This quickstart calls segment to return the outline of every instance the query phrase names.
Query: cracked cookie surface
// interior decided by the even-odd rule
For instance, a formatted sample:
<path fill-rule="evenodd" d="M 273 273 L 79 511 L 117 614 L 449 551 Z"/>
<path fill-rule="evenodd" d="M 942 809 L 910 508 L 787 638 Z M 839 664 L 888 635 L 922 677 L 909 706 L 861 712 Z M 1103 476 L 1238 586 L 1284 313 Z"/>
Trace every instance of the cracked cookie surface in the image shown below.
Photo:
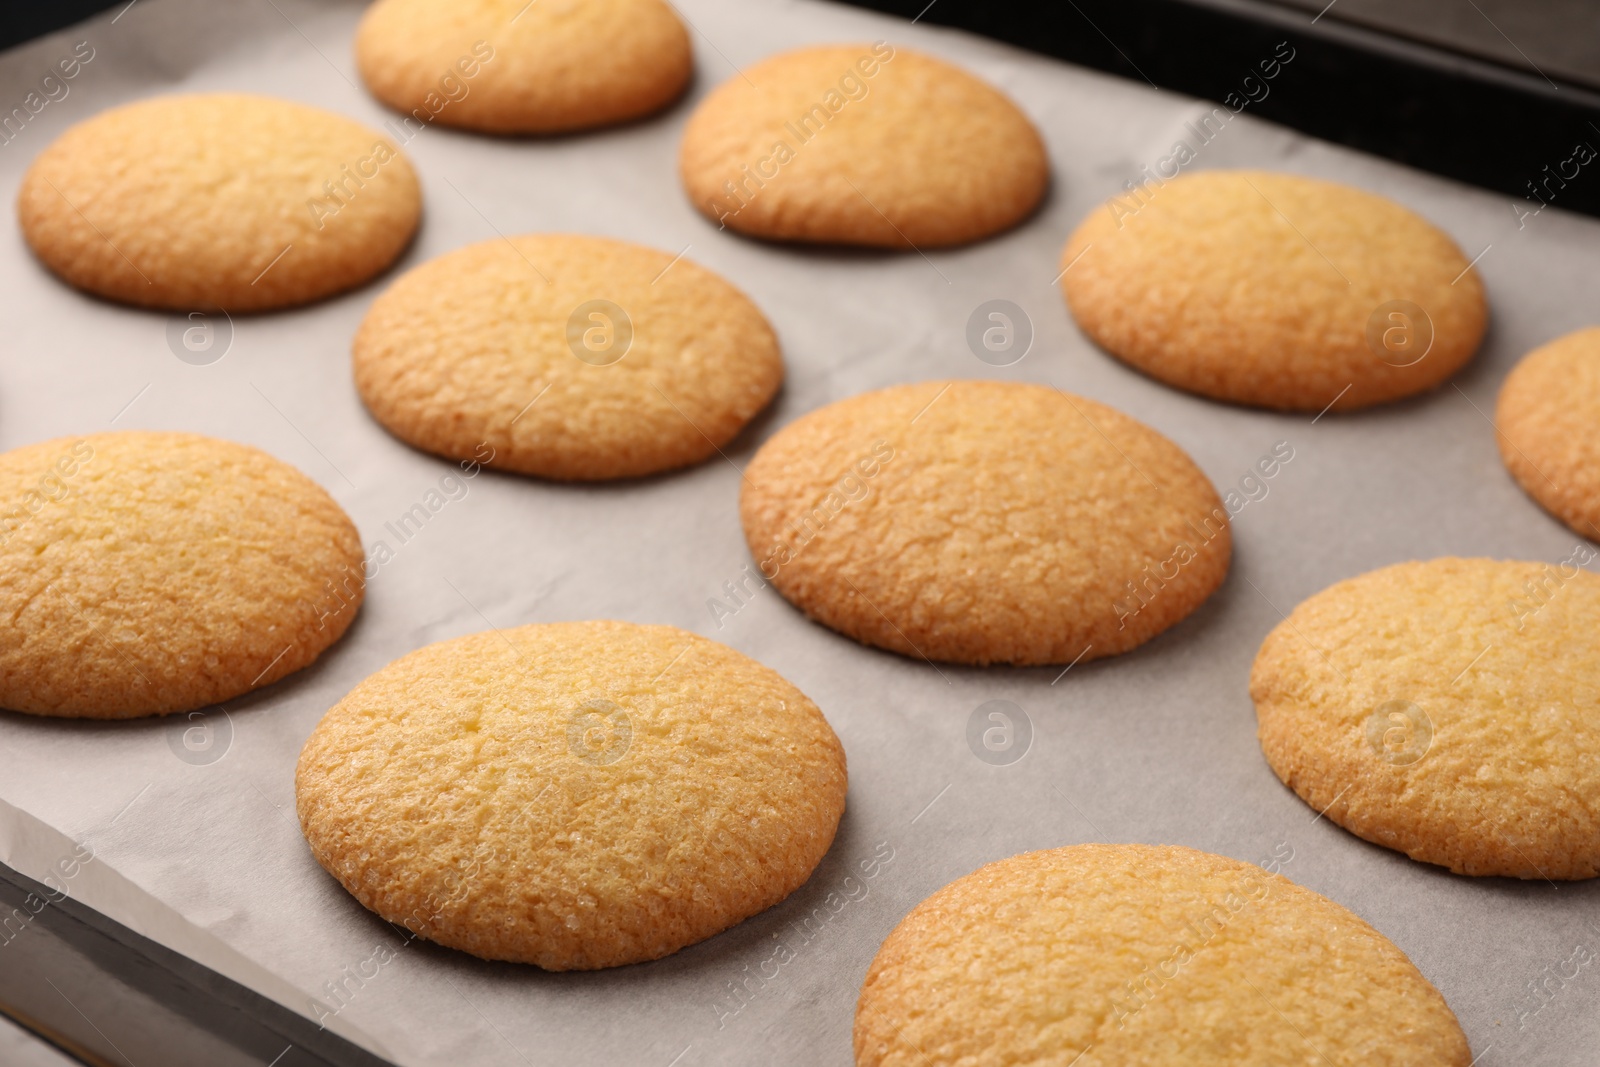
<path fill-rule="evenodd" d="M 550 970 L 594 969 L 656 959 L 705 939 L 781 901 L 806 882 L 832 842 L 846 801 L 844 750 L 816 706 L 777 673 L 729 648 L 675 628 L 615 622 L 534 624 L 462 637 L 421 648 L 371 675 L 327 713 L 303 748 L 295 780 L 299 819 L 313 854 L 365 907 L 421 936 L 484 958 L 531 963 Z"/>
<path fill-rule="evenodd" d="M 1174 387 L 1228 402 L 1278 409 L 1343 411 L 1379 404 L 1429 390 L 1444 382 L 1473 356 L 1487 327 L 1487 309 L 1480 279 L 1451 237 L 1394 201 L 1342 184 L 1271 172 L 1218 170 L 1184 175 L 1115 197 L 1091 213 L 1072 234 L 1063 253 L 1060 285 L 1077 324 L 1094 342 L 1124 362 Z"/>
<path fill-rule="evenodd" d="M 71 285 L 106 298 L 134 305 L 188 311 L 258 312 L 302 304 L 354 288 L 385 269 L 405 250 L 419 222 L 422 195 L 412 166 L 386 137 L 340 115 L 298 103 L 250 94 L 210 93 L 157 97 L 114 108 L 71 127 L 37 157 L 24 177 L 17 200 L 23 236 L 41 261 Z"/>
<path fill-rule="evenodd" d="M 1278 875 L 1229 858 L 1172 846 L 1081 845 L 1027 853 L 990 864 L 944 887 L 912 910 L 883 943 L 867 972 L 856 1011 L 854 1044 L 857 1067 L 1071 1067 L 1231 1067 L 1238 1064 L 1321 1064 L 1323 1049 L 1339 1063 L 1467 1067 L 1471 1059 L 1466 1039 L 1445 1000 L 1397 947 L 1350 911 Z"/>
<path fill-rule="evenodd" d="M 0 707 L 39 715 L 115 719 L 187 711 L 228 700 L 305 667 L 342 635 L 359 609 L 363 593 L 363 551 L 355 525 L 326 491 L 297 470 L 250 446 L 184 433 L 124 431 L 45 441 L 1 454 L 0 458 L 0 614 L 9 620 L 0 658 Z"/>
<path fill-rule="evenodd" d="M 478 458 L 484 445 L 494 449 L 490 467 L 561 480 L 598 480 L 641 476 L 687 466 L 713 456 L 771 401 L 785 373 L 776 334 L 758 308 L 733 285 L 691 261 L 630 243 L 580 235 L 541 234 L 485 241 L 449 253 L 407 272 L 375 300 L 352 343 L 355 381 L 367 408 L 396 436 L 425 450 L 463 461 Z"/>
<path fill-rule="evenodd" d="M 911 249 L 963 244 L 1006 230 L 1030 215 L 1045 194 L 1050 167 L 1042 139 L 1026 115 L 1004 94 L 967 71 L 934 57 L 879 42 L 804 48 L 766 58 L 717 87 L 701 103 L 686 125 L 680 153 L 680 175 L 693 206 L 715 222 L 752 236 L 769 239 Z"/>
<path fill-rule="evenodd" d="M 364 14 L 356 36 L 356 58 L 364 83 L 383 102 L 422 121 L 503 134 L 553 134 L 625 122 L 660 110 L 682 95 L 693 73 L 693 56 L 687 30 L 669 3 L 654 0 L 378 0 Z"/>
<path fill-rule="evenodd" d="M 1592 327 L 1563 336 L 1529 353 L 1508 376 L 1500 392 L 1495 421 L 1502 458 L 1510 471 L 1531 497 L 1585 538 L 1600 541 L 1600 327 Z"/>
<path fill-rule="evenodd" d="M 1600 577 L 1579 565 L 1595 558 L 1594 550 L 1582 547 L 1557 564 L 1452 558 L 1397 564 L 1338 583 L 1307 599 L 1267 636 L 1257 655 L 1250 682 L 1263 750 L 1275 773 L 1313 808 L 1362 838 L 1461 874 L 1578 880 L 1600 874 Z"/>
<path fill-rule="evenodd" d="M 746 539 L 763 577 L 811 617 L 866 644 L 937 661 L 1039 665 L 1098 658 L 1130 650 L 1187 617 L 1222 583 L 1232 554 L 1227 512 L 1205 475 L 1176 444 L 1111 407 L 1046 386 L 986 381 L 935 381 L 893 387 L 848 398 L 802 416 L 769 439 L 746 468 L 740 506 Z"/>

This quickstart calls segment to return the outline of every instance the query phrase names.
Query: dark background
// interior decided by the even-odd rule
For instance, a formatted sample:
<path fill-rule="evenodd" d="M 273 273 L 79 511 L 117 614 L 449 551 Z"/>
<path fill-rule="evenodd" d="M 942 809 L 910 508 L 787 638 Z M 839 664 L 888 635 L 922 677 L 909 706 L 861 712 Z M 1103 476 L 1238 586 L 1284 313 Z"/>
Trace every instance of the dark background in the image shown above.
<path fill-rule="evenodd" d="M 975 31 L 1022 47 L 1222 103 L 1282 40 L 1297 50 L 1293 66 L 1250 113 L 1317 136 L 1516 197 L 1529 196 L 1532 181 L 1555 206 L 1600 216 L 1600 167 L 1584 168 L 1567 184 L 1547 170 L 1569 159 L 1580 141 L 1600 152 L 1600 0 L 1333 0 L 1144 0 L 933 0 L 850 0 L 864 7 Z"/>

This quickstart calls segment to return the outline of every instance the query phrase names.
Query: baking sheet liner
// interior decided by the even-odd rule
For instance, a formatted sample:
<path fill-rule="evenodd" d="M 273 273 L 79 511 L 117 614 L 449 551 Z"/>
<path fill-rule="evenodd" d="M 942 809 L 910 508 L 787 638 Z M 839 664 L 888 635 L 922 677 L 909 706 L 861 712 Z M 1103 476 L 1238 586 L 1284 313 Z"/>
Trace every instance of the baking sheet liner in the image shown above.
<path fill-rule="evenodd" d="M 785 349 L 789 379 L 774 406 L 720 458 L 676 474 L 619 485 L 561 486 L 488 472 L 445 486 L 456 466 L 400 445 L 366 416 L 350 380 L 349 341 L 370 300 L 389 279 L 307 309 L 213 323 L 212 348 L 184 349 L 182 318 L 112 306 L 70 291 L 32 261 L 7 210 L 0 249 L 6 332 L 0 370 L 0 447 L 115 428 L 177 428 L 250 442 L 298 466 L 326 486 L 358 522 L 368 549 L 389 548 L 351 632 L 313 667 L 201 718 L 96 724 L 0 714 L 0 859 L 36 879 L 53 872 L 63 891 L 402 1064 L 846 1064 L 857 987 L 881 939 L 916 901 L 982 863 L 1029 849 L 1096 840 L 1180 843 L 1266 864 L 1351 908 L 1399 944 L 1450 1000 L 1484 1065 L 1587 1063 L 1600 1033 L 1600 976 L 1571 962 L 1600 947 L 1600 885 L 1462 879 L 1360 841 L 1313 813 L 1274 778 L 1257 748 L 1246 677 L 1259 641 L 1285 610 L 1333 581 L 1394 561 L 1454 554 L 1563 561 L 1578 540 L 1526 499 L 1501 466 L 1488 420 L 1500 380 L 1529 348 L 1592 321 L 1600 266 L 1600 224 L 1451 183 L 1252 120 L 1247 103 L 1311 75 L 1288 60 L 1270 80 L 1241 69 L 1239 110 L 1202 133 L 1197 124 L 1214 106 L 962 35 L 809 0 L 682 0 L 699 67 L 691 95 L 662 116 L 612 131 L 542 140 L 493 139 L 426 125 L 404 139 L 426 190 L 423 229 L 397 270 L 494 235 L 557 230 L 617 236 L 688 256 L 745 288 L 773 321 Z M 292 771 L 301 744 L 328 707 L 365 675 L 422 644 L 494 626 L 585 617 L 671 623 L 718 639 L 781 671 L 822 706 L 848 751 L 852 790 L 836 844 L 811 881 L 786 903 L 660 962 L 596 973 L 548 974 L 415 943 L 365 911 L 311 860 L 293 817 Z M 725 589 L 749 564 L 736 513 L 741 468 L 764 437 L 803 412 L 863 390 L 941 376 L 1044 381 L 1116 406 L 1178 441 L 1223 491 L 1238 490 L 1233 573 L 1190 620 L 1132 654 L 1062 670 L 963 669 L 872 651 L 806 621 L 769 589 L 732 600 Z M 1349 182 L 1397 199 L 1444 227 L 1478 263 L 1493 304 L 1484 351 L 1454 382 L 1427 396 L 1367 413 L 1314 418 L 1221 406 L 1162 387 L 1098 352 L 1073 328 L 1054 283 L 1064 237 L 1082 215 L 1187 144 L 1186 169 L 1259 166 Z M 1019 230 L 963 250 L 890 255 L 766 246 L 716 229 L 688 205 L 676 180 L 676 143 L 695 100 L 743 65 L 800 44 L 882 39 L 951 58 L 1011 93 L 1045 133 L 1056 177 L 1044 208 Z M 358 3 L 142 1 L 0 55 L 0 109 L 27 107 L 30 118 L 0 146 L 0 188 L 11 198 L 31 157 L 71 123 L 127 100 L 178 90 L 253 90 L 322 106 L 379 127 L 397 120 L 361 90 L 350 53 Z M 1032 343 L 1015 363 L 969 346 L 973 313 L 992 299 L 1014 303 Z M 973 714 L 997 699 L 1019 708 L 1010 749 L 986 749 Z M 445 503 L 403 541 L 384 527 L 439 489 Z M 1248 480 L 1273 450 L 1293 452 L 1270 479 Z M 91 49 L 68 81 L 56 64 Z"/>

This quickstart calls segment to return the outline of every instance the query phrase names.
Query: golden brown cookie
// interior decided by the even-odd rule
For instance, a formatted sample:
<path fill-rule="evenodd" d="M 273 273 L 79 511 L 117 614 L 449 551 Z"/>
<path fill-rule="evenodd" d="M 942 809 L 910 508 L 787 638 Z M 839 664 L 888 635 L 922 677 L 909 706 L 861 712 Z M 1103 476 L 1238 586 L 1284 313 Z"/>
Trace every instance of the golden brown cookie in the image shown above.
<path fill-rule="evenodd" d="M 688 33 L 671 6 L 659 0 L 380 0 L 364 15 L 356 36 L 356 57 L 363 80 L 381 101 L 423 123 L 433 122 L 496 133 L 531 134 L 563 132 L 623 122 L 658 111 L 682 95 L 693 72 L 693 58 Z"/>
<path fill-rule="evenodd" d="M 646 475 L 695 463 L 713 455 L 768 403 L 783 379 L 783 364 L 776 336 L 758 308 L 728 282 L 687 260 L 621 241 L 570 235 L 534 235 L 476 243 L 410 270 L 375 301 L 353 344 L 356 384 L 370 411 L 393 433 L 417 447 L 457 459 L 481 458 L 492 449 L 492 467 L 558 479 L 606 479 Z"/>
<path fill-rule="evenodd" d="M 363 552 L 356 528 L 328 493 L 297 470 L 252 447 L 192 434 L 157 432 L 112 432 L 46 441 L 0 454 L 0 612 L 7 620 L 7 639 L 0 643 L 0 708 L 59 717 L 119 719 L 192 710 L 242 695 L 305 667 L 346 631 L 363 596 Z"/>
<path fill-rule="evenodd" d="M 1089 844 L 1027 853 L 989 864 L 943 888 L 915 908 L 887 938 L 867 972 L 856 1011 L 854 1042 L 857 1067 L 1004 1067 L 1047 1064 L 1069 1067 L 1232 1067 L 1243 1064 L 1361 1064 L 1376 1067 L 1468 1067 L 1471 1057 L 1466 1039 L 1445 1000 L 1396 946 L 1345 907 L 1248 863 L 1181 847 Z"/>
<path fill-rule="evenodd" d="M 214 93 L 158 97 L 115 108 L 70 128 L 36 158 L 23 180 L 17 203 L 22 232 L 40 261 L 70 284 L 100 296 L 140 306 L 185 310 L 259 311 L 306 303 L 352 288 L 384 270 L 407 246 L 417 226 L 421 203 L 418 182 L 409 163 L 390 141 L 364 126 L 318 108 L 255 95 Z"/>
<path fill-rule="evenodd" d="M 1536 501 L 1587 539 L 1600 540 L 1600 327 L 1591 327 L 1564 336 L 1529 353 L 1505 381 L 1499 397 L 1496 419 L 1501 456 L 1511 473 Z"/>
<path fill-rule="evenodd" d="M 806 881 L 829 847 L 845 805 L 846 771 L 843 749 L 815 704 L 775 672 L 716 642 L 667 626 L 578 622 L 526 626 L 450 639 L 413 652 L 366 679 L 327 714 L 302 749 L 295 786 L 301 824 L 314 855 L 364 906 L 430 940 L 486 958 L 533 963 L 550 970 L 592 969 L 656 959 L 703 940 L 779 902 Z"/>
<path fill-rule="evenodd" d="M 892 387 L 835 403 L 791 423 L 767 442 L 746 469 L 740 507 L 746 538 L 763 577 L 811 617 L 864 643 L 931 660 L 1029 665 L 1092 659 L 1127 651 L 1180 621 L 1209 596 L 1227 574 L 1232 546 L 1227 514 L 1211 484 L 1184 452 L 1161 435 L 1109 407 L 1047 386 L 983 381 L 937 381 Z"/>
<path fill-rule="evenodd" d="M 980 239 L 1015 225 L 1033 211 L 1046 190 L 1050 168 L 1041 139 L 1030 121 L 1011 100 L 983 81 L 946 62 L 883 42 L 806 48 L 768 58 L 719 86 L 699 106 L 686 127 L 680 155 L 681 176 L 692 203 L 709 218 L 743 233 L 762 238 L 900 248 L 955 245 Z"/>
<path fill-rule="evenodd" d="M 1462 874 L 1578 880 L 1600 874 L 1600 578 L 1580 565 L 1595 560 L 1595 550 L 1581 544 L 1556 564 L 1449 558 L 1397 564 L 1338 583 L 1303 602 L 1265 639 L 1256 660 L 1249 687 L 1258 712 L 1260 743 L 1273 770 L 1313 808 L 1363 838 Z"/>
<path fill-rule="evenodd" d="M 1452 239 L 1427 221 L 1390 200 L 1337 183 L 1259 171 L 1207 171 L 1163 181 L 1155 177 L 1093 211 L 1070 237 L 1063 255 L 1061 286 L 1076 322 L 1097 344 L 1134 367 L 1177 388 L 1226 401 L 1291 411 L 1352 410 L 1423 392 L 1444 382 L 1474 355 L 1486 327 L 1487 313 L 1481 281 Z"/>

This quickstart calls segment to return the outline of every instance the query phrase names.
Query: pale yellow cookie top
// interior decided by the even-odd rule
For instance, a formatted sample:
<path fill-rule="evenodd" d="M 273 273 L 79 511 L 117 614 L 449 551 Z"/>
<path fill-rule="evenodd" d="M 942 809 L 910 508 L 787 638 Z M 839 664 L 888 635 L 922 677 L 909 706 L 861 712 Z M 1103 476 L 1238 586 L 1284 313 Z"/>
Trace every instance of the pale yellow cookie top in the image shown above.
<path fill-rule="evenodd" d="M 1502 387 L 1496 412 L 1497 437 L 1505 464 L 1531 497 L 1587 539 L 1600 541 L 1600 327 L 1590 327 L 1563 336 L 1529 353 L 1515 368 Z"/>
<path fill-rule="evenodd" d="M 812 618 L 869 644 L 918 657 L 967 663 L 1059 664 L 1127 651 L 1184 618 L 1223 581 L 1232 552 L 1227 514 L 1209 481 L 1182 450 L 1158 433 L 1105 405 L 1046 386 L 986 381 L 934 381 L 892 387 L 839 401 L 796 420 L 766 442 L 746 469 L 740 507 L 746 538 L 761 572 Z"/>
<path fill-rule="evenodd" d="M 989 864 L 943 888 L 916 907 L 887 938 L 866 974 L 856 1013 L 854 1043 L 857 1067 L 916 1067 L 960 1064 L 1107 1067 L 1230 1067 L 1240 1064 L 1342 1064 L 1469 1067 L 1468 1044 L 1445 1000 L 1394 944 L 1340 905 L 1258 867 L 1184 847 L 1134 845 L 1081 845 L 1027 853 Z"/>
<path fill-rule="evenodd" d="M 388 139 L 357 123 L 319 108 L 266 97 L 230 92 L 156 97 L 109 110 L 71 127 L 37 157 L 24 178 L 17 201 L 23 234 L 40 260 L 69 283 L 101 296 L 136 305 L 187 310 L 255 311 L 304 303 L 353 287 L 382 270 L 405 248 L 417 226 L 422 201 L 413 168 Z"/>
<path fill-rule="evenodd" d="M 708 459 L 768 403 L 783 379 L 783 364 L 777 338 L 759 309 L 735 287 L 690 260 L 620 241 L 572 235 L 533 235 L 475 243 L 408 271 L 376 300 L 353 341 L 354 369 L 359 392 L 374 415 L 398 436 L 424 449 L 460 459 L 481 456 L 485 442 L 495 450 L 490 466 L 558 479 L 606 479 L 655 473 Z"/>
<path fill-rule="evenodd" d="M 1563 561 L 1544 563 L 1447 558 L 1397 564 L 1338 583 L 1303 602 L 1263 641 L 1249 685 L 1258 712 L 1261 744 L 1271 766 L 1311 807 L 1366 839 L 1463 874 L 1558 879 L 1589 878 L 1600 872 L 1600 577 L 1580 567 L 1597 555 L 1581 544 Z"/>
<path fill-rule="evenodd" d="M 686 127 L 680 155 L 681 179 L 694 206 L 713 220 L 750 235 L 775 239 L 904 248 L 961 244 L 1006 229 L 1027 216 L 1043 196 L 1050 174 L 1043 143 L 1026 115 L 1001 92 L 951 63 L 882 42 L 803 48 L 767 58 L 721 84 L 700 104 Z"/>
<path fill-rule="evenodd" d="M 355 51 L 362 78 L 379 99 L 421 123 L 431 122 L 498 133 L 555 133 L 622 122 L 660 110 L 681 95 L 693 72 L 693 55 L 687 30 L 668 2 L 657 0 L 398 0 L 380 0 L 368 9 L 357 32 Z"/>
<path fill-rule="evenodd" d="M 551 970 L 591 969 L 659 958 L 720 931 L 782 900 L 805 881 L 831 844 L 846 798 L 844 751 L 817 707 L 778 674 L 725 646 L 674 628 L 612 621 L 527 625 L 444 641 L 413 652 L 366 679 L 326 715 L 300 754 L 296 790 L 300 821 L 315 857 L 367 907 L 431 940 L 487 958 L 529 962 Z"/>
<path fill-rule="evenodd" d="M 1266 171 L 1200 171 L 1119 195 L 1089 214 L 1072 235 L 1063 253 L 1061 286 L 1078 325 L 1100 346 L 1144 372 L 1179 388 L 1227 401 L 1279 409 L 1349 410 L 1421 392 L 1442 383 L 1475 353 L 1488 318 L 1481 281 L 1453 240 L 1423 218 L 1386 198 L 1332 182 Z"/>
<path fill-rule="evenodd" d="M 0 649 L 0 708 L 43 715 L 116 719 L 197 709 L 266 685 L 314 661 L 351 623 L 362 600 L 362 550 L 356 528 L 335 501 L 305 475 L 255 448 L 193 434 L 126 431 L 44 441 L 0 454 L 0 609 L 13 635 Z"/>

